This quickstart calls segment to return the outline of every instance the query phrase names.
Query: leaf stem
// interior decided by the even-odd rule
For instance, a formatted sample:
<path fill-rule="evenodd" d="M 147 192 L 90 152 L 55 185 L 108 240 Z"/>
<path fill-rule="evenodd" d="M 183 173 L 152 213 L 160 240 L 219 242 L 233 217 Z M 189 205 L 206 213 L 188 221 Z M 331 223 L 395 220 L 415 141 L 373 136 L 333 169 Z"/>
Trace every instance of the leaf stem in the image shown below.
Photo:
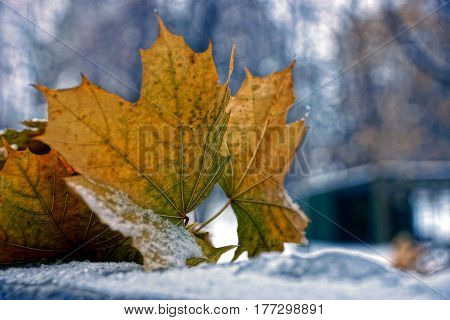
<path fill-rule="evenodd" d="M 233 200 L 231 199 L 229 199 L 219 211 L 210 218 L 199 225 L 199 226 L 196 230 L 197 233 L 209 224 L 221 215 L 227 207 L 231 204 Z"/>

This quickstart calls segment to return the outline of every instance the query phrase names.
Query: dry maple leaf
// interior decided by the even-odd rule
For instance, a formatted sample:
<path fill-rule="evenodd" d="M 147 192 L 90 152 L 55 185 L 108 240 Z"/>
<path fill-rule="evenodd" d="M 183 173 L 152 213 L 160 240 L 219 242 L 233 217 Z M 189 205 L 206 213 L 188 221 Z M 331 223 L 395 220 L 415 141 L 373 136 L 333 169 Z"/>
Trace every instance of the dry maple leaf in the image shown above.
<path fill-rule="evenodd" d="M 97 261 L 141 261 L 142 257 L 131 245 L 130 239 L 126 239 L 119 233 L 113 231 L 99 221 L 92 211 L 87 208 L 79 198 L 68 192 L 64 179 L 71 175 L 56 152 L 52 150 L 48 154 L 38 155 L 28 150 L 22 151 L 12 150 L 4 140 L 8 155 L 4 168 L 0 171 L 0 264 L 28 263 L 46 260 L 51 261 L 59 259 L 66 260 L 79 259 Z"/>
<path fill-rule="evenodd" d="M 84 77 L 79 87 L 62 90 L 53 90 L 40 86 L 36 86 L 47 97 L 49 121 L 46 131 L 40 139 L 58 150 L 77 171 L 87 178 L 125 193 L 140 207 L 150 209 L 161 216 L 169 218 L 176 223 L 187 222 L 187 214 L 193 210 L 205 199 L 222 175 L 229 158 L 221 155 L 220 150 L 229 117 L 225 110 L 230 94 L 227 82 L 221 86 L 218 82 L 218 75 L 214 64 L 211 45 L 202 53 L 193 52 L 182 38 L 169 32 L 158 17 L 160 33 L 156 41 L 150 49 L 141 51 L 143 74 L 141 96 L 135 105 L 94 85 Z M 232 69 L 232 58 L 230 64 L 230 76 Z"/>
<path fill-rule="evenodd" d="M 220 184 L 228 197 L 238 221 L 239 246 L 235 254 L 235 259 L 243 252 L 248 251 L 249 257 L 265 251 L 282 251 L 284 242 L 301 243 L 304 239 L 304 230 L 307 225 L 308 219 L 298 207 L 294 205 L 284 190 L 284 179 L 297 149 L 305 134 L 306 130 L 303 119 L 286 125 L 287 111 L 294 101 L 292 72 L 293 63 L 288 68 L 265 77 L 255 77 L 246 69 L 246 78 L 236 95 L 232 97 L 228 106 L 231 113 L 228 129 L 225 138 L 224 147 L 232 157 Z"/>

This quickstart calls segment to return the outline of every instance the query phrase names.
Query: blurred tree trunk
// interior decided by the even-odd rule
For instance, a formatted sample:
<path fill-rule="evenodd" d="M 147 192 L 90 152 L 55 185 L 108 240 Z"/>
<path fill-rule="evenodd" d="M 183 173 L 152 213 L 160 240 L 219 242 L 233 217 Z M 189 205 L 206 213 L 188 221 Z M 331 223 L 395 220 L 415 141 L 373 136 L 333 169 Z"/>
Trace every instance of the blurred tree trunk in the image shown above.
<path fill-rule="evenodd" d="M 404 32 L 408 27 L 403 21 L 399 14 L 397 14 L 391 7 L 385 12 L 388 27 L 404 52 L 409 59 L 416 67 L 436 80 L 441 82 L 448 86 L 450 83 L 450 66 L 447 64 L 440 63 L 426 51 L 428 50 L 422 46 L 410 31 Z M 403 33 L 399 35 L 402 31 Z"/>

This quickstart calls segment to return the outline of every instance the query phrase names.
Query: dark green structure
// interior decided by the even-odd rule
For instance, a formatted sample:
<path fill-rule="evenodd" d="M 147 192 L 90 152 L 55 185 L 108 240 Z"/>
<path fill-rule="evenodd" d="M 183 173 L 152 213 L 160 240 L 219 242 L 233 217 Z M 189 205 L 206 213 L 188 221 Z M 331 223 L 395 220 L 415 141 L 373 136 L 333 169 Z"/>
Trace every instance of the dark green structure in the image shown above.
<path fill-rule="evenodd" d="M 402 231 L 408 231 L 417 238 L 423 238 L 423 214 L 429 215 L 418 202 L 417 193 L 423 190 L 430 194 L 445 194 L 440 201 L 447 201 L 447 205 L 441 205 L 438 214 L 448 218 L 441 221 L 449 221 L 450 211 L 446 212 L 450 202 L 450 162 L 446 161 L 430 162 L 406 162 L 388 161 L 353 168 L 333 173 L 307 177 L 287 186 L 301 200 L 299 204 L 307 213 L 311 220 L 307 233 L 308 239 L 313 239 L 336 242 L 355 242 L 359 239 L 369 243 L 388 242 L 397 234 Z M 434 238 L 432 226 L 427 225 L 426 237 Z"/>

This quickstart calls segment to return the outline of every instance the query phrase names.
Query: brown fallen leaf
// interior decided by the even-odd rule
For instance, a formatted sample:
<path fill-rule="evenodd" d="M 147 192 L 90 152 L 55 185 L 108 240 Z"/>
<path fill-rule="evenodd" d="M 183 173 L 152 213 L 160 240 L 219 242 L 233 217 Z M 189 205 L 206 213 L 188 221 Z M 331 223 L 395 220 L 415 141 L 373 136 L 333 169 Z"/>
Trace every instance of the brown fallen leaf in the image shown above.
<path fill-rule="evenodd" d="M 160 35 L 150 49 L 141 51 L 143 74 L 141 97 L 135 105 L 95 85 L 84 77 L 79 87 L 61 90 L 53 90 L 40 86 L 35 86 L 47 97 L 49 121 L 45 134 L 38 138 L 54 147 L 84 177 L 125 193 L 140 207 L 151 210 L 175 223 L 188 222 L 187 214 L 196 208 L 208 195 L 215 184 L 221 177 L 229 158 L 221 155 L 220 151 L 229 116 L 225 111 L 230 95 L 228 81 L 221 86 L 218 82 L 218 75 L 214 64 L 211 45 L 204 53 L 194 53 L 181 37 L 170 33 L 159 18 Z M 230 75 L 233 70 L 231 58 Z"/>
<path fill-rule="evenodd" d="M 66 260 L 115 261 L 142 261 L 142 257 L 131 245 L 131 240 L 127 239 L 100 222 L 93 212 L 87 208 L 80 199 L 68 191 L 64 179 L 70 175 L 57 153 L 52 150 L 48 154 L 38 155 L 28 150 L 22 151 L 12 150 L 4 140 L 7 149 L 8 157 L 4 167 L 0 172 L 0 264 L 28 263 L 45 261 Z"/>
<path fill-rule="evenodd" d="M 113 229 L 119 231 L 124 235 L 132 238 L 134 247 L 138 249 L 144 258 L 144 269 L 153 270 L 172 267 L 181 267 L 187 265 L 194 265 L 204 262 L 216 263 L 220 255 L 232 248 L 214 248 L 211 244 L 197 238 L 183 226 L 178 226 L 159 216 L 151 210 L 140 208 L 124 193 L 88 180 L 81 176 L 67 178 L 68 186 L 79 195 L 93 211 L 97 213 L 101 220 L 106 223 Z"/>
<path fill-rule="evenodd" d="M 225 138 L 224 148 L 232 157 L 220 185 L 228 197 L 238 221 L 239 246 L 236 251 L 234 259 L 247 250 L 250 257 L 265 251 L 282 251 L 284 242 L 300 243 L 305 241 L 304 233 L 308 220 L 304 214 L 290 199 L 284 189 L 283 183 L 297 148 L 305 136 L 306 130 L 303 119 L 286 125 L 287 112 L 294 101 L 292 70 L 293 64 L 283 70 L 264 77 L 255 77 L 246 69 L 246 78 L 237 93 L 230 101 L 228 108 L 231 112 L 229 125 Z"/>
<path fill-rule="evenodd" d="M 412 238 L 409 234 L 405 232 L 400 232 L 393 240 L 393 265 L 398 268 L 402 270 L 415 270 L 419 272 L 418 268 L 418 262 L 424 253 L 424 248 Z"/>

